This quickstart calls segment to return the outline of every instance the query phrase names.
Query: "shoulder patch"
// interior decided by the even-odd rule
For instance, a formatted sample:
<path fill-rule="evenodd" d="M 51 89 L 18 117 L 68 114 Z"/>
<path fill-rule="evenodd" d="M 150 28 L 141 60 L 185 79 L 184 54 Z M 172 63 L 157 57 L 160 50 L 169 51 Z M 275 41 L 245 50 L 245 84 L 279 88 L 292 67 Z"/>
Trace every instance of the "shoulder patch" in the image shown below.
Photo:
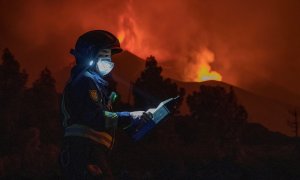
<path fill-rule="evenodd" d="M 89 90 L 89 94 L 91 99 L 96 102 L 100 101 L 99 100 L 99 99 L 98 95 L 97 90 Z"/>

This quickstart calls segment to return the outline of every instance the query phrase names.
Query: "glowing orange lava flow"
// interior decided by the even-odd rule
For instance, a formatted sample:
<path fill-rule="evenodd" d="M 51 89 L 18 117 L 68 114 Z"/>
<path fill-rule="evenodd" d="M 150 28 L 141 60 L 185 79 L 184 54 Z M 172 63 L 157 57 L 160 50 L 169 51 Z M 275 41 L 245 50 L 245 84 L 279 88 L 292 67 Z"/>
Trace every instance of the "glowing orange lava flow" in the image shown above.
<path fill-rule="evenodd" d="M 208 66 L 204 66 L 200 68 L 198 72 L 198 79 L 200 82 L 210 80 L 215 80 L 220 81 L 222 80 L 222 76 L 217 72 L 215 71 L 213 71 L 209 70 L 212 69 Z"/>
<path fill-rule="evenodd" d="M 144 36 L 142 32 L 138 26 L 137 27 L 136 22 L 134 14 L 130 5 L 128 5 L 127 10 L 126 12 L 119 17 L 119 30 L 117 34 L 117 38 L 118 38 L 120 42 L 122 47 L 126 50 L 128 50 L 138 55 L 145 54 L 142 45 L 142 41 Z M 149 54 L 146 55 L 149 56 Z"/>
<path fill-rule="evenodd" d="M 119 41 L 121 45 L 124 40 L 125 36 L 125 32 L 124 31 L 120 31 L 117 36 L 117 37 L 119 40 Z"/>
<path fill-rule="evenodd" d="M 221 81 L 222 79 L 222 78 L 221 74 L 215 71 L 212 71 L 211 69 L 210 62 L 211 64 L 214 60 L 214 55 L 211 51 L 206 48 L 200 50 L 196 55 L 197 62 L 195 66 L 195 69 L 197 73 L 197 75 L 194 80 L 199 82 L 211 80 Z"/>
<path fill-rule="evenodd" d="M 212 70 L 210 64 L 213 63 L 215 57 L 214 56 L 213 52 L 206 48 L 201 48 L 199 49 L 193 53 L 191 52 L 190 57 L 191 55 L 191 60 L 185 60 L 186 62 L 184 71 L 183 76 L 184 74 L 183 80 L 186 81 L 190 81 L 199 82 L 213 80 L 217 81 L 221 81 L 223 79 L 222 78 L 221 74 L 217 72 Z"/>

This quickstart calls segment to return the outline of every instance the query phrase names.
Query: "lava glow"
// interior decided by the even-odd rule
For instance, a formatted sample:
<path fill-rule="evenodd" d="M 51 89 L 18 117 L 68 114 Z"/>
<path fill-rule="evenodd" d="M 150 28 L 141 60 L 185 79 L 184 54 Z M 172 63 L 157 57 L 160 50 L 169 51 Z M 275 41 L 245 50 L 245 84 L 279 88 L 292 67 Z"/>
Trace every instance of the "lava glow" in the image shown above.
<path fill-rule="evenodd" d="M 124 31 L 120 31 L 122 32 L 119 32 L 117 36 L 121 44 L 122 44 L 123 40 L 124 42 L 125 35 Z"/>
<path fill-rule="evenodd" d="M 117 34 L 117 36 L 120 42 L 123 49 L 130 51 L 141 57 L 146 57 L 150 55 L 150 54 L 146 53 L 149 52 L 144 48 L 142 48 L 142 44 L 143 38 L 144 36 L 142 32 L 143 32 L 137 25 L 135 18 L 134 19 L 135 16 L 129 3 L 125 12 L 119 16 L 119 30 Z"/>
<path fill-rule="evenodd" d="M 138 22 L 135 14 L 133 11 L 130 3 L 128 3 L 126 10 L 126 11 L 119 16 L 119 21 L 118 23 L 119 29 L 117 33 L 117 37 L 119 40 L 123 49 L 127 50 L 142 58 L 143 59 L 151 55 L 155 56 L 158 60 L 162 61 L 163 60 L 168 59 L 168 53 L 157 48 L 154 48 L 148 45 L 146 45 L 149 40 L 150 36 L 148 35 L 146 30 L 141 26 L 136 22 Z"/>
<path fill-rule="evenodd" d="M 210 80 L 222 81 L 222 77 L 221 74 L 215 71 L 212 71 L 211 69 L 210 62 L 211 64 L 214 60 L 214 54 L 206 48 L 205 49 L 199 52 L 196 57 L 197 58 L 197 62 L 199 62 L 197 65 L 197 70 L 198 68 L 197 75 L 197 79 L 194 80 L 199 81 L 201 81 L 199 82 Z"/>
<path fill-rule="evenodd" d="M 181 80 L 186 81 L 190 81 L 199 82 L 211 80 L 221 81 L 222 77 L 220 73 L 213 71 L 210 65 L 214 60 L 214 55 L 209 49 L 205 48 L 201 48 L 198 50 L 186 55 L 181 55 L 179 56 L 172 52 L 168 52 L 167 53 L 165 49 L 157 48 L 144 43 L 150 39 L 152 35 L 148 35 L 146 31 L 141 28 L 143 27 L 138 25 L 135 15 L 132 10 L 130 4 L 128 4 L 127 9 L 124 13 L 120 15 L 119 20 L 119 30 L 117 36 L 121 44 L 122 48 L 131 52 L 135 54 L 143 59 L 151 55 L 155 56 L 158 61 L 163 61 L 167 59 L 176 59 L 176 64 L 178 60 L 179 65 L 178 69 L 182 69 L 183 73 L 178 71 L 172 73 L 177 73 L 181 75 Z M 186 57 L 189 56 L 189 59 Z M 184 69 L 181 68 L 184 67 Z"/>
<path fill-rule="evenodd" d="M 139 37 L 140 39 L 140 36 L 138 36 L 137 28 L 136 27 L 135 22 L 131 17 L 127 15 L 120 16 L 119 21 L 119 23 L 120 29 L 117 35 L 118 38 L 123 48 L 132 52 L 138 52 L 140 46 L 139 42 L 137 38 Z"/>

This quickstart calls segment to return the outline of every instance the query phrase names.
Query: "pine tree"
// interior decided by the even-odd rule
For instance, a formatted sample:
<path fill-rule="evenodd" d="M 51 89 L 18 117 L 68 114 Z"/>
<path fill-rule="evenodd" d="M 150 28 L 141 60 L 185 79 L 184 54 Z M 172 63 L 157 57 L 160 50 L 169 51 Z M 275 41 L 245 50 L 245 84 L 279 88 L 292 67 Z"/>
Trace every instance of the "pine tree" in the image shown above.
<path fill-rule="evenodd" d="M 158 65 L 156 60 L 154 56 L 151 56 L 146 59 L 145 68 L 140 77 L 136 81 L 133 85 L 133 89 L 134 103 L 135 107 L 140 109 L 145 110 L 156 107 L 160 102 L 167 99 L 171 97 L 176 97 L 177 95 L 184 96 L 184 89 L 179 89 L 175 83 L 170 80 L 172 79 L 166 78 L 166 79 L 161 76 L 162 68 Z"/>
<path fill-rule="evenodd" d="M 146 59 L 145 68 L 142 72 L 140 77 L 136 81 L 133 85 L 133 89 L 134 103 L 135 109 L 142 110 L 146 110 L 150 108 L 156 108 L 160 102 L 172 97 L 176 97 L 178 94 L 181 97 L 177 106 L 178 108 L 182 102 L 185 93 L 184 89 L 178 88 L 177 84 L 173 82 L 168 78 L 163 78 L 161 74 L 162 72 L 162 67 L 159 66 L 154 56 L 151 56 Z M 174 146 L 178 145 L 178 141 L 177 135 L 175 131 L 175 116 L 177 116 L 179 112 L 177 107 L 177 111 L 164 122 L 160 123 L 159 127 L 156 128 L 149 133 L 149 138 L 145 138 L 143 142 L 148 142 L 148 145 L 154 149 L 153 144 L 160 146 L 162 151 L 165 153 L 170 151 Z"/>
<path fill-rule="evenodd" d="M 58 140 L 60 134 L 59 129 L 60 131 L 59 124 L 59 96 L 56 91 L 55 84 L 55 80 L 52 76 L 51 71 L 47 68 L 41 71 L 40 76 L 33 84 L 32 88 L 27 91 L 25 100 L 24 101 L 24 114 L 22 122 L 25 127 L 36 127 L 40 129 L 42 142 L 51 143 L 56 143 Z"/>
<path fill-rule="evenodd" d="M 295 137 L 298 137 L 299 124 L 298 117 L 298 113 L 296 107 L 294 110 L 290 110 L 289 113 L 292 117 L 290 120 L 289 118 L 287 122 L 288 124 L 288 125 L 291 129 L 293 134 L 294 134 Z"/>
<path fill-rule="evenodd" d="M 13 55 L 8 49 L 4 49 L 2 57 L 2 62 L 0 66 L 0 126 L 0 137 L 1 143 L 0 148 L 2 153 L 5 153 L 6 151 L 10 151 L 10 147 L 14 145 L 9 143 L 13 143 L 13 139 L 12 139 L 16 132 L 16 124 L 20 116 L 20 106 L 23 93 L 25 89 L 25 83 L 26 85 L 28 74 L 23 70 L 21 71 L 19 62 L 15 59 Z"/>
<path fill-rule="evenodd" d="M 246 123 L 247 117 L 247 113 L 244 107 L 238 104 L 237 99 L 232 88 L 228 92 L 225 88 L 218 86 L 214 87 L 201 85 L 199 91 L 200 92 L 195 92 L 187 97 L 187 103 L 190 109 L 191 114 L 191 118 L 196 121 L 199 126 L 201 134 L 201 138 L 211 139 L 210 140 L 214 145 L 217 151 L 220 151 L 224 156 L 232 157 L 236 155 L 236 150 L 239 140 L 240 133 L 244 124 Z"/>

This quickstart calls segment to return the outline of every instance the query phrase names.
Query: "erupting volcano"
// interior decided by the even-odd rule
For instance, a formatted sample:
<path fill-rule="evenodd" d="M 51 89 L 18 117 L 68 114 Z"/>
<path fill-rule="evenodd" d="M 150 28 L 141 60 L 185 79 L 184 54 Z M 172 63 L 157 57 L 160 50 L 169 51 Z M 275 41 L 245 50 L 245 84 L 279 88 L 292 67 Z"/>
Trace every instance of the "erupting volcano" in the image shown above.
<path fill-rule="evenodd" d="M 138 24 L 129 2 L 127 6 L 126 10 L 119 18 L 119 30 L 117 36 L 123 48 L 124 49 L 133 53 L 137 55 L 142 58 L 152 55 L 156 57 L 158 61 L 164 61 L 167 59 L 174 59 L 174 57 L 170 57 L 173 52 L 166 52 L 166 50 L 151 46 L 148 42 L 150 37 L 147 33 L 143 33 L 143 29 Z M 211 64 L 214 60 L 214 53 L 207 48 L 200 48 L 195 51 L 191 51 L 187 56 L 181 55 L 175 59 L 176 61 L 181 60 L 187 60 L 184 67 L 182 80 L 184 81 L 201 82 L 211 80 L 222 81 L 222 76 L 219 72 L 212 70 Z M 182 47 L 183 49 L 188 47 Z"/>

